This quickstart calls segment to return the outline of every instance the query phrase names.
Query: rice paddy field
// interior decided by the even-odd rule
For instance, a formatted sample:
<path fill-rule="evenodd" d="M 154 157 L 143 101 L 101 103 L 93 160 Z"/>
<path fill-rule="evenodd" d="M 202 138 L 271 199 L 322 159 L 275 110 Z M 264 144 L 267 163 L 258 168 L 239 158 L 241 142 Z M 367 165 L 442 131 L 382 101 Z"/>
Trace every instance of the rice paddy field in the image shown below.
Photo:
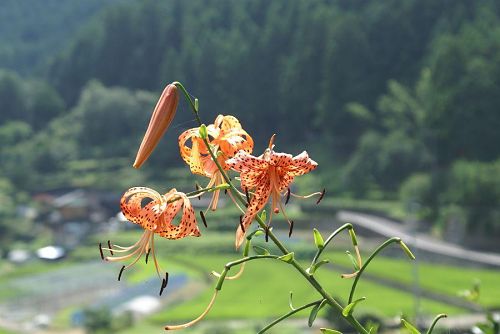
<path fill-rule="evenodd" d="M 296 307 L 319 298 L 308 286 L 308 282 L 286 263 L 271 259 L 248 262 L 244 272 L 238 280 L 226 281 L 205 324 L 195 327 L 190 333 L 214 332 L 211 324 L 236 322 L 251 325 L 239 325 L 238 333 L 253 332 L 258 328 L 289 311 L 289 293 L 293 291 L 293 303 Z M 169 293 L 161 297 L 162 306 L 158 311 L 141 318 L 130 327 L 119 329 L 119 333 L 140 333 L 149 328 L 161 330 L 163 325 L 181 323 L 192 319 L 202 312 L 212 295 L 216 279 L 209 274 L 212 270 L 220 271 L 225 263 L 241 257 L 234 249 L 232 232 L 209 232 L 199 239 L 187 239 L 171 242 L 157 242 L 158 258 L 163 268 L 174 275 L 185 275 L 191 287 L 198 287 L 169 302 Z M 82 278 L 86 269 L 101 289 L 115 289 L 121 284 L 132 286 L 147 282 L 155 295 L 157 288 L 154 278 L 155 272 L 153 266 L 140 261 L 132 270 L 125 272 L 122 282 L 115 281 L 120 265 L 100 262 L 97 248 L 94 241 L 76 250 L 63 262 L 53 263 L 33 262 L 25 266 L 15 267 L 4 262 L 0 264 L 0 307 L 21 296 L 43 296 L 43 291 L 33 288 L 33 284 L 23 280 L 36 281 L 52 272 L 58 277 L 64 278 L 65 284 L 82 286 Z M 413 316 L 417 307 L 420 314 L 432 316 L 439 313 L 462 314 L 469 311 L 455 305 L 425 298 L 416 299 L 413 295 L 415 262 L 402 258 L 380 256 L 371 262 L 365 273 L 370 274 L 360 280 L 355 296 L 367 298 L 356 310 L 360 314 L 368 314 L 383 318 L 392 318 L 404 315 Z M 496 309 L 500 308 L 500 290 L 498 286 L 500 271 L 422 262 L 418 263 L 419 288 L 458 298 L 458 292 L 470 287 L 475 280 L 480 280 L 481 294 L 476 303 L 482 307 Z M 334 249 L 325 251 L 322 258 L 329 259 L 331 263 L 322 266 L 315 275 L 329 293 L 345 304 L 353 280 L 339 277 L 351 264 L 344 251 L 348 244 L 333 245 Z M 53 325 L 56 332 L 64 332 L 72 326 L 71 318 L 76 310 L 93 304 L 88 299 L 83 302 L 65 306 L 55 316 Z M 297 256 L 306 268 L 315 249 L 310 240 L 288 243 L 291 249 L 298 248 Z M 308 310 L 279 325 L 281 332 L 292 331 L 297 322 L 307 324 Z M 116 243 L 127 245 L 140 236 L 138 232 L 130 231 L 113 235 Z M 407 288 L 402 289 L 379 283 L 373 277 L 395 282 Z M 259 245 L 268 246 L 263 240 L 255 240 Z M 327 316 L 324 308 L 320 316 Z M 166 290 L 178 288 L 169 285 Z M 239 269 L 233 268 L 232 274 Z"/>

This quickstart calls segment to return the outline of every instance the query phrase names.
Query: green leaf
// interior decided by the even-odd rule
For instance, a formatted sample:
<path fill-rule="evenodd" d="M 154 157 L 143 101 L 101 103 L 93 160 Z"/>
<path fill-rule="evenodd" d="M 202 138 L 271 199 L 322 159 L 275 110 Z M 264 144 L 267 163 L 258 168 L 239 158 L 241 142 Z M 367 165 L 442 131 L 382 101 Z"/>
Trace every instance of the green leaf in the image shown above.
<path fill-rule="evenodd" d="M 401 321 L 406 328 L 413 334 L 421 334 L 419 330 L 410 323 L 404 319 L 401 319 Z"/>
<path fill-rule="evenodd" d="M 223 183 L 209 190 L 209 192 L 212 192 L 218 190 L 225 190 L 230 188 L 230 185 L 226 183 Z"/>
<path fill-rule="evenodd" d="M 194 101 L 194 105 L 196 112 L 199 112 L 199 102 L 198 98 L 195 98 Z"/>
<path fill-rule="evenodd" d="M 342 334 L 342 332 L 336 330 L 324 328 L 320 328 L 320 331 L 324 334 Z"/>
<path fill-rule="evenodd" d="M 346 317 L 350 315 L 351 315 L 354 310 L 354 309 L 358 303 L 365 300 L 366 298 L 367 297 L 363 297 L 356 300 L 349 304 L 343 309 L 342 314 L 345 318 Z"/>
<path fill-rule="evenodd" d="M 278 259 L 282 261 L 287 263 L 291 263 L 291 262 L 294 258 L 294 252 L 290 252 L 292 253 L 289 253 L 285 255 L 278 257 Z"/>
<path fill-rule="evenodd" d="M 357 238 L 353 228 L 349 228 L 349 231 L 348 229 L 351 239 L 353 245 L 356 246 L 358 245 Z"/>
<path fill-rule="evenodd" d="M 329 261 L 328 259 L 324 259 L 319 262 L 316 263 L 307 269 L 306 272 L 311 275 L 313 275 L 318 268 L 327 263 L 329 263 Z"/>
<path fill-rule="evenodd" d="M 267 215 L 266 210 L 263 210 L 261 213 L 260 217 L 263 222 L 266 222 L 267 218 Z"/>
<path fill-rule="evenodd" d="M 246 238 L 248 239 L 246 240 L 249 240 L 253 238 L 255 236 L 259 236 L 264 234 L 264 232 L 260 229 L 256 229 L 258 230 L 255 230 L 249 234 L 248 234 Z"/>
<path fill-rule="evenodd" d="M 293 300 L 293 293 L 294 292 L 290 291 L 289 298 L 289 306 L 292 311 L 296 309 L 293 307 L 293 303 L 292 298 Z"/>
<path fill-rule="evenodd" d="M 356 271 L 360 269 L 359 266 L 359 265 L 357 261 L 352 254 L 348 251 L 346 251 L 346 255 L 348 256 L 352 263 Z"/>
<path fill-rule="evenodd" d="M 206 139 L 208 135 L 207 132 L 207 128 L 205 124 L 202 124 L 199 128 L 199 134 L 201 138 Z"/>
<path fill-rule="evenodd" d="M 264 235 L 264 231 L 263 231 L 259 229 L 260 230 L 256 230 L 254 234 L 254 236 L 257 236 Z"/>
<path fill-rule="evenodd" d="M 267 249 L 260 246 L 255 245 L 254 244 L 253 249 L 258 255 L 270 255 L 270 253 Z"/>
<path fill-rule="evenodd" d="M 243 250 L 243 255 L 244 257 L 248 256 L 250 248 L 251 243 L 251 239 L 247 239 L 245 243 L 244 252 Z"/>
<path fill-rule="evenodd" d="M 416 259 L 414 255 L 406 244 L 401 240 L 399 243 L 401 247 L 410 259 L 414 260 Z"/>
<path fill-rule="evenodd" d="M 313 232 L 314 240 L 315 244 L 318 249 L 323 249 L 324 245 L 324 241 L 323 238 L 320 233 L 315 227 L 313 230 Z"/>
<path fill-rule="evenodd" d="M 326 299 L 323 299 L 320 303 L 315 305 L 311 310 L 308 321 L 308 326 L 311 328 L 316 318 L 318 313 L 323 306 L 326 301 Z"/>

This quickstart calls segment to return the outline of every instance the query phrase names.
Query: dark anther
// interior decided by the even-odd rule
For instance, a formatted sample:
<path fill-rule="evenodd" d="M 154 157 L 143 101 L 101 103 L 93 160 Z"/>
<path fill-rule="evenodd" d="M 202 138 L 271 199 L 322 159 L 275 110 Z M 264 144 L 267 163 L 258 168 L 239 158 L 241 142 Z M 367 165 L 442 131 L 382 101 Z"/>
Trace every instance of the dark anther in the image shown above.
<path fill-rule="evenodd" d="M 169 278 L 169 274 L 167 271 L 165 274 L 164 284 L 163 286 L 165 289 L 168 283 Z"/>
<path fill-rule="evenodd" d="M 227 194 L 228 190 L 229 189 L 224 189 L 224 194 Z"/>
<path fill-rule="evenodd" d="M 291 192 L 289 187 L 287 190 L 287 192 L 285 202 L 285 204 L 286 206 L 289 201 Z"/>
<path fill-rule="evenodd" d="M 159 292 L 160 296 L 161 296 L 164 290 L 167 286 L 169 278 L 169 276 L 168 272 L 166 272 L 165 277 L 162 281 L 161 289 L 160 290 L 160 294 Z"/>
<path fill-rule="evenodd" d="M 99 242 L 99 247 L 101 259 L 104 260 L 104 257 L 102 248 L 102 244 L 100 243 Z"/>
<path fill-rule="evenodd" d="M 146 265 L 148 263 L 148 259 L 150 254 L 150 250 L 146 253 L 145 260 Z"/>
<path fill-rule="evenodd" d="M 203 212 L 204 211 L 200 211 L 200 216 L 202 220 L 205 227 L 208 228 L 208 227 L 205 216 Z"/>
<path fill-rule="evenodd" d="M 162 279 L 162 282 L 159 294 L 161 296 L 166 285 L 166 283 L 165 279 Z"/>
<path fill-rule="evenodd" d="M 248 203 L 250 203 L 250 198 L 249 193 L 247 188 L 245 188 L 245 194 L 247 202 Z"/>
<path fill-rule="evenodd" d="M 323 189 L 323 191 L 322 191 L 320 196 L 317 201 L 316 204 L 319 204 L 323 198 L 325 194 L 326 190 L 327 189 Z"/>
<path fill-rule="evenodd" d="M 110 240 L 107 241 L 109 242 L 107 242 L 109 250 L 111 255 L 114 255 L 113 252 Z"/>
<path fill-rule="evenodd" d="M 240 221 L 239 223 L 241 228 L 243 232 L 244 233 L 245 233 L 245 229 L 243 223 L 243 219 L 242 221 L 243 216 L 241 214 L 240 217 Z"/>
<path fill-rule="evenodd" d="M 265 242 L 267 243 L 269 239 L 269 228 L 270 230 L 269 226 L 266 225 L 265 228 Z"/>
<path fill-rule="evenodd" d="M 197 183 L 195 184 L 196 190 L 197 191 L 201 189 L 201 188 Z M 198 195 L 198 200 L 201 200 L 201 195 Z"/>
<path fill-rule="evenodd" d="M 121 279 L 122 274 L 125 269 L 125 265 L 123 266 L 122 267 L 119 273 L 118 277 L 118 281 L 122 280 Z"/>
<path fill-rule="evenodd" d="M 294 225 L 294 221 L 290 221 L 289 234 L 288 233 L 289 238 L 291 237 L 293 230 Z"/>

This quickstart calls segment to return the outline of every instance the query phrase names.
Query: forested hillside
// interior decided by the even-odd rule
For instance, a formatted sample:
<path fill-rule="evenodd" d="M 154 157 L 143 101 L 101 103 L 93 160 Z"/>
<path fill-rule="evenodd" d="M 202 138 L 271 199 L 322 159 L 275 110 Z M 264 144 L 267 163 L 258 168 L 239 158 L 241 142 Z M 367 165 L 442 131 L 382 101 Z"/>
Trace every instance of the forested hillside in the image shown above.
<path fill-rule="evenodd" d="M 345 1 L 276 0 L 236 1 L 205 0 L 191 1 L 163 1 L 117 2 L 97 14 L 98 1 L 51 1 L 42 6 L 42 13 L 58 6 L 68 14 L 52 15 L 51 24 L 45 23 L 47 16 L 23 15 L 13 33 L 0 29 L 7 38 L 0 56 L 0 65 L 17 71 L 0 73 L 0 104 L 1 172 L 13 186 L 26 191 L 69 185 L 117 188 L 143 177 L 128 169 L 157 95 L 166 83 L 179 79 L 199 100 L 204 114 L 211 118 L 220 113 L 236 115 L 255 139 L 258 152 L 273 133 L 278 133 L 278 149 L 297 151 L 307 149 L 319 163 L 317 184 L 323 184 L 337 196 L 415 201 L 422 204 L 420 218 L 437 222 L 449 212 L 457 212 L 467 221 L 474 220 L 483 231 L 499 231 L 500 171 L 500 31 L 500 5 L 497 1 L 435 0 Z M 145 170 L 150 180 L 164 174 L 165 167 L 181 163 L 174 144 L 162 143 Z M 183 103 L 169 135 L 171 140 L 183 130 L 194 125 L 188 109 Z M 29 42 L 30 31 L 40 34 L 40 44 Z M 27 76 L 35 66 L 38 70 L 37 80 Z M 22 55 L 9 58 L 11 48 Z"/>
<path fill-rule="evenodd" d="M 104 8 L 121 3 L 129 2 L 129 0 L 110 0 L 106 1 L 92 0 L 81 1 L 77 0 L 46 0 L 42 1 L 32 0 L 3 0 L 0 12 L 0 67 L 12 69 L 25 74 L 40 74 L 47 65 L 54 53 L 62 51 L 79 29 Z"/>

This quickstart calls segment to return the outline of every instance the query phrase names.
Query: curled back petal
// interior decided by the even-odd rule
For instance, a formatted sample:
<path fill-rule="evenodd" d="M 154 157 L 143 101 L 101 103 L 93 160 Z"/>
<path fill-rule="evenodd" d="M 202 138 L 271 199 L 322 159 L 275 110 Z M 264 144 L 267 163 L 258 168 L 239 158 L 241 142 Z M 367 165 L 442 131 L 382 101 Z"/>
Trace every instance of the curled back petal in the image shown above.
<path fill-rule="evenodd" d="M 122 197 L 120 202 L 121 210 L 127 220 L 139 225 L 148 230 L 154 230 L 156 226 L 154 219 L 158 217 L 162 212 L 162 197 L 159 193 L 152 189 L 144 187 L 134 187 L 126 191 Z M 143 207 L 142 205 L 143 201 L 149 199 L 151 201 Z"/>
<path fill-rule="evenodd" d="M 200 232 L 197 225 L 195 213 L 187 196 L 183 193 L 175 191 L 172 191 L 165 195 L 168 200 L 178 199 L 167 204 L 166 208 L 161 221 L 161 225 L 155 232 L 162 237 L 170 239 L 179 239 L 188 236 L 200 236 Z M 179 212 L 182 207 L 182 214 L 180 222 L 177 226 L 171 223 L 175 217 Z"/>
<path fill-rule="evenodd" d="M 310 159 L 306 151 L 303 151 L 302 153 L 294 157 L 292 163 L 286 168 L 289 174 L 295 176 L 303 175 L 308 173 L 316 168 L 318 165 L 314 160 Z"/>

